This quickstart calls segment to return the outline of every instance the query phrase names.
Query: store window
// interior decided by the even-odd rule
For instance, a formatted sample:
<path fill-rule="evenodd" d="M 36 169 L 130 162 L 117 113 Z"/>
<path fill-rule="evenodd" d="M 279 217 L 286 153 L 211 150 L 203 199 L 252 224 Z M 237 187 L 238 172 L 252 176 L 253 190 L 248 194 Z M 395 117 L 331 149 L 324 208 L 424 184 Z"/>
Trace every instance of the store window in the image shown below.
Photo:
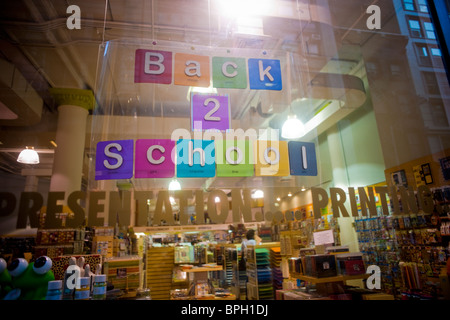
<path fill-rule="evenodd" d="M 71 256 L 90 265 L 92 273 L 103 273 L 94 286 L 95 298 L 108 299 L 196 300 L 312 300 L 384 299 L 399 300 L 450 300 L 448 269 L 450 250 L 450 88 L 443 62 L 448 52 L 438 41 L 439 31 L 429 15 L 434 3 L 423 0 L 362 1 L 358 0 L 163 1 L 76 1 L 81 10 L 81 30 L 68 28 L 67 1 L 46 1 L 41 7 L 32 1 L 0 1 L 0 71 L 0 255 L 10 267 L 21 261 L 45 265 L 51 259 L 54 278 L 64 281 Z M 67 292 L 67 300 L 90 294 L 84 279 L 82 291 Z M 23 163 L 22 150 L 40 156 L 31 163 Z M 40 294 L 53 276 L 50 271 L 35 294 Z M 375 11 L 371 16 L 368 3 L 380 8 L 380 22 Z M 1 282 L 0 299 L 7 293 Z M 30 292 L 24 286 L 20 298 Z M 23 282 L 12 281 L 19 290 Z"/>

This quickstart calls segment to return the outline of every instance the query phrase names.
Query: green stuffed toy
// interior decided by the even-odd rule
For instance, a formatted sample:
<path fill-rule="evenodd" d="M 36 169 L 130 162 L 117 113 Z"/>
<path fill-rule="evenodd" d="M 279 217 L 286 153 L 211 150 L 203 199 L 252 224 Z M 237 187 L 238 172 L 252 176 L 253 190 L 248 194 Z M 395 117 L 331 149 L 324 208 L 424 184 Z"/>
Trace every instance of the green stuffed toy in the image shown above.
<path fill-rule="evenodd" d="M 49 281 L 55 280 L 54 274 L 51 270 L 52 262 L 50 258 L 46 256 L 42 256 L 29 264 L 25 259 L 21 258 L 16 259 L 8 266 L 8 270 L 12 278 L 12 288 L 20 290 L 19 300 L 45 300 Z"/>
<path fill-rule="evenodd" d="M 0 258 L 0 300 L 4 298 L 12 289 L 12 279 L 7 269 L 7 261 L 2 258 Z"/>

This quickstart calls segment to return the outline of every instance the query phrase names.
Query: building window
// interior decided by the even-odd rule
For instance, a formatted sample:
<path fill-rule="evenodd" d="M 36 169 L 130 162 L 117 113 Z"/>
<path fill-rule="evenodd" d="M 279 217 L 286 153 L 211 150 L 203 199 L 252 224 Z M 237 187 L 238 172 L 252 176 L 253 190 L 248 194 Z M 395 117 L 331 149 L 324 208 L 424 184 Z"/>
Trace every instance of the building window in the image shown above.
<path fill-rule="evenodd" d="M 449 124 L 447 116 L 442 100 L 438 99 L 431 99 L 430 102 L 430 112 L 432 120 L 434 126 L 441 127 L 448 127 Z"/>
<path fill-rule="evenodd" d="M 422 72 L 423 77 L 425 84 L 425 86 L 429 95 L 440 95 L 440 92 L 439 87 L 435 73 L 431 72 Z"/>
<path fill-rule="evenodd" d="M 431 66 L 431 60 L 429 50 L 426 44 L 424 44 L 416 43 L 416 49 L 418 60 L 420 65 L 425 66 Z"/>
<path fill-rule="evenodd" d="M 432 55 L 436 57 L 440 57 L 442 56 L 441 51 L 439 48 L 430 48 L 431 54 Z"/>
<path fill-rule="evenodd" d="M 431 22 L 424 22 L 424 26 L 426 37 L 426 38 L 431 39 L 436 39 L 436 38 L 433 25 Z"/>
<path fill-rule="evenodd" d="M 420 13 L 421 12 L 428 13 L 428 8 L 427 1 L 425 0 L 418 0 L 418 5 Z"/>
<path fill-rule="evenodd" d="M 418 38 L 422 37 L 421 27 L 420 25 L 420 21 L 412 18 L 409 18 L 408 21 L 410 32 L 412 37 L 418 37 Z"/>
<path fill-rule="evenodd" d="M 403 0 L 403 5 L 405 10 L 411 11 L 415 11 L 415 9 L 414 0 Z"/>

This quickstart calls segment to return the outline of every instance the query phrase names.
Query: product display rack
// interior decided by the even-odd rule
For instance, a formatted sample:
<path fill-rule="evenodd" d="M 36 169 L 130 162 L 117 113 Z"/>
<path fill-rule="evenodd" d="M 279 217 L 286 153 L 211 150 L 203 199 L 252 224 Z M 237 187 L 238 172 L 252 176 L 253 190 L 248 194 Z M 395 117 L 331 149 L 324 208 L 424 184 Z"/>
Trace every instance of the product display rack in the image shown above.
<path fill-rule="evenodd" d="M 75 229 L 67 228 L 59 228 L 57 229 L 38 229 L 36 237 L 36 245 L 34 251 L 35 258 L 45 255 L 51 258 L 53 258 L 64 255 L 68 255 L 77 253 L 81 243 L 81 248 L 84 239 L 80 239 L 79 230 Z"/>
<path fill-rule="evenodd" d="M 271 247 L 270 250 L 270 266 L 272 270 L 272 275 L 273 285 L 274 291 L 282 289 L 283 280 L 283 276 L 281 268 L 281 260 L 282 260 L 280 252 L 280 247 Z"/>
<path fill-rule="evenodd" d="M 382 278 L 382 289 L 386 292 L 392 294 L 398 299 L 436 299 L 443 295 L 440 278 L 449 255 L 449 237 L 441 234 L 441 230 L 446 230 L 441 226 L 449 217 L 436 214 L 425 214 L 408 214 L 372 217 L 354 220 L 360 249 L 364 254 L 366 266 L 373 264 L 381 267 Z"/>
<path fill-rule="evenodd" d="M 127 294 L 135 294 L 137 289 L 141 286 L 140 279 L 140 275 L 143 269 L 142 266 L 142 259 L 138 256 L 130 256 L 126 257 L 118 257 L 110 258 L 106 259 L 103 265 L 103 270 L 106 275 L 108 280 L 114 287 L 114 289 L 119 289 L 123 290 Z"/>
<path fill-rule="evenodd" d="M 279 247 L 279 243 L 267 243 L 259 245 L 247 247 L 246 258 L 246 271 L 248 279 L 247 286 L 247 300 L 269 300 L 274 299 L 274 292 L 272 272 L 270 265 L 270 247 Z"/>
<path fill-rule="evenodd" d="M 147 253 L 146 276 L 146 287 L 151 290 L 151 296 L 153 300 L 169 300 L 170 296 L 170 292 L 172 285 L 173 270 L 175 265 L 174 262 L 174 247 L 153 247 L 148 249 Z"/>

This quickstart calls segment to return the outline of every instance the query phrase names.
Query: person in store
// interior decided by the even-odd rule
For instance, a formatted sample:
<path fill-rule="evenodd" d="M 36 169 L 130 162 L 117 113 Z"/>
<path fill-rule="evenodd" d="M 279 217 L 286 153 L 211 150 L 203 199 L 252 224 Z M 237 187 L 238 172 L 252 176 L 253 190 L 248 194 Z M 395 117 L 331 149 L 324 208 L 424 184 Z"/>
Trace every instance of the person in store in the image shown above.
<path fill-rule="evenodd" d="M 246 234 L 246 238 L 242 241 L 241 246 L 241 255 L 240 270 L 246 270 L 246 254 L 247 246 L 250 245 L 256 245 L 255 236 L 255 230 L 251 229 L 249 230 L 248 230 Z"/>
<path fill-rule="evenodd" d="M 242 271 L 246 270 L 246 253 L 248 245 L 256 245 L 255 234 L 255 230 L 251 229 L 247 231 L 246 235 L 246 239 L 243 240 L 241 244 L 241 258 L 239 266 L 239 270 L 243 270 Z M 248 277 L 246 277 L 246 291 L 247 291 L 247 287 Z M 247 298 L 247 292 L 246 293 L 246 300 Z"/>

